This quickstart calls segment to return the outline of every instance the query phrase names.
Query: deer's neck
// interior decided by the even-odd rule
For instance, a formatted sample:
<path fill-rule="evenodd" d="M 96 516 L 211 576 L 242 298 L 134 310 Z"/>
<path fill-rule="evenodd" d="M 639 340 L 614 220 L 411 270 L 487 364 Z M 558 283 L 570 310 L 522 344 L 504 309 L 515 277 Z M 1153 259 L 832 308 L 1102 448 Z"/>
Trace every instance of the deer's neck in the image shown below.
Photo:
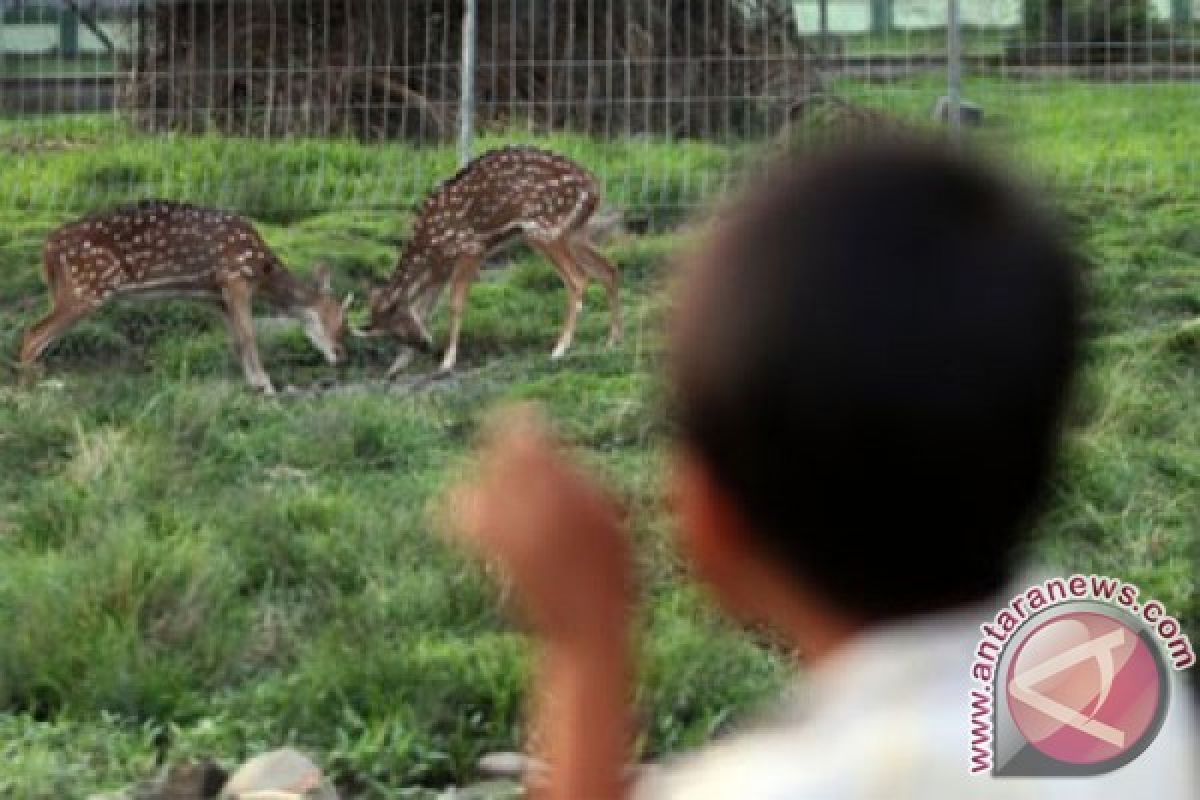
<path fill-rule="evenodd" d="M 276 265 L 266 276 L 259 289 L 262 296 L 270 304 L 289 314 L 295 314 L 313 305 L 317 294 L 315 289 L 299 279 L 281 265 Z"/>
<path fill-rule="evenodd" d="M 418 230 L 402 257 L 393 285 L 395 295 L 407 301 L 411 306 L 415 304 L 427 304 L 430 297 L 439 294 L 451 277 L 444 259 L 440 257 L 436 249 L 429 241 L 424 231 Z"/>

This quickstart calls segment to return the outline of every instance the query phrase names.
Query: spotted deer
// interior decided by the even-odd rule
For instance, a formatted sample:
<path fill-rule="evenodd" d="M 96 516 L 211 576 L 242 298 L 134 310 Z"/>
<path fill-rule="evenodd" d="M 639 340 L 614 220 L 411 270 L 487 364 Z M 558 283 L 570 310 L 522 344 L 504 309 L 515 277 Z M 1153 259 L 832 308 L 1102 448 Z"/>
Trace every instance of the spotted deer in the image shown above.
<path fill-rule="evenodd" d="M 580 166 L 561 155 L 526 146 L 510 146 L 484 153 L 434 190 L 424 202 L 409 243 L 399 259 L 389 283 L 369 293 L 370 321 L 365 329 L 353 333 L 363 336 L 392 335 L 400 340 L 403 348 L 387 373 L 390 378 L 409 364 L 414 348 L 426 351 L 433 349 L 427 319 L 446 288 L 450 285 L 448 341 L 440 370 L 451 371 L 456 363 L 461 321 L 469 289 L 486 258 L 519 237 L 550 260 L 566 287 L 568 302 L 564 324 L 551 356 L 559 360 L 570 348 L 589 279 L 601 281 L 607 292 L 610 314 L 609 346 L 618 342 L 623 334 L 616 269 L 589 240 L 602 197 L 595 178 Z"/>
<path fill-rule="evenodd" d="M 50 234 L 43 249 L 45 276 L 51 295 L 52 311 L 26 333 L 19 356 L 22 366 L 31 366 L 47 348 L 79 321 L 111 301 L 130 299 L 164 299 L 191 298 L 217 304 L 222 310 L 248 383 L 255 389 L 271 395 L 275 390 L 259 359 L 252 318 L 252 301 L 256 293 L 271 305 L 301 322 L 310 341 L 331 365 L 342 358 L 346 313 L 351 297 L 340 303 L 332 294 L 329 268 L 319 266 L 317 286 L 310 285 L 289 272 L 248 221 L 229 212 L 174 202 L 148 201 L 67 223 Z"/>

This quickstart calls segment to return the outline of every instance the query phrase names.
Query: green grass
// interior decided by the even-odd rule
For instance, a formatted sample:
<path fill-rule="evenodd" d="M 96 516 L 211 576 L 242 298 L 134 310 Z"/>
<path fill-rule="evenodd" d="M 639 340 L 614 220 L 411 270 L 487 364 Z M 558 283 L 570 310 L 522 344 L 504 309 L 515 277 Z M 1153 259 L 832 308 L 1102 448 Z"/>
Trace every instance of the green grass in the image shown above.
<path fill-rule="evenodd" d="M 926 55 L 946 56 L 947 50 L 947 28 L 939 27 L 905 29 L 893 28 L 881 33 L 854 33 L 830 34 L 837 44 L 830 52 L 852 57 L 890 56 L 897 57 L 918 57 Z M 961 36 L 963 53 L 971 57 L 992 57 L 1005 55 L 1011 49 L 1016 53 L 1035 49 L 1052 42 L 1052 36 L 1045 32 L 1024 30 L 1020 26 L 1006 27 L 979 27 L 964 25 Z M 1191 47 L 1200 33 L 1200 25 L 1175 25 L 1165 29 L 1156 36 L 1154 44 L 1166 54 L 1172 44 Z M 812 32 L 808 34 L 815 46 L 817 35 Z"/>
<path fill-rule="evenodd" d="M 54 76 L 109 76 L 121 68 L 117 58 L 105 53 L 85 54 L 77 57 L 69 58 L 55 54 L 0 54 L 0 76 L 33 76 L 37 77 Z"/>
<path fill-rule="evenodd" d="M 74 798 L 151 775 L 160 750 L 171 760 L 211 755 L 230 765 L 252 752 L 290 742 L 314 749 L 338 779 L 372 797 L 396 796 L 395 788 L 467 779 L 479 752 L 519 746 L 528 655 L 523 639 L 496 607 L 494 588 L 478 568 L 443 546 L 430 527 L 425 508 L 457 470 L 485 409 L 502 399 L 531 398 L 544 402 L 638 510 L 637 552 L 647 600 L 639 701 L 647 721 L 644 755 L 654 756 L 699 744 L 755 707 L 790 675 L 781 657 L 723 621 L 684 577 L 660 496 L 668 444 L 658 373 L 665 286 L 684 234 L 660 231 L 608 245 L 622 272 L 628 341 L 612 353 L 601 347 L 608 317 L 602 291 L 593 286 L 572 355 L 556 366 L 547 359 L 564 309 L 564 293 L 546 264 L 525 253 L 474 288 L 465 323 L 459 377 L 418 393 L 387 392 L 376 382 L 390 355 L 385 348 L 359 348 L 341 373 L 328 369 L 293 329 L 262 335 L 263 359 L 278 384 L 308 384 L 334 374 L 360 390 L 266 400 L 245 392 L 222 327 L 209 313 L 183 303 L 109 308 L 70 334 L 49 355 L 43 384 L 18 389 L 10 359 L 24 328 L 44 310 L 38 251 L 47 230 L 83 211 L 150 191 L 252 210 L 271 244 L 302 272 L 319 256 L 334 265 L 338 290 L 362 292 L 388 273 L 411 222 L 407 209 L 455 164 L 451 150 L 138 136 L 103 118 L 0 123 L 0 148 L 25 146 L 22 157 L 0 160 L 0 599 L 0 797 Z M 1043 526 L 1038 555 L 1062 569 L 1097 570 L 1136 582 L 1200 634 L 1200 602 L 1195 587 L 1200 530 L 1200 233 L 1200 196 L 1186 179 L 1200 139 L 1200 107 L 1180 89 L 971 83 L 968 94 L 1001 112 L 988 135 L 1035 169 L 1050 171 L 1094 258 L 1092 338 L 1064 476 Z M 661 227 L 714 196 L 747 152 L 712 145 L 588 140 L 561 135 L 545 143 L 577 155 L 606 177 L 615 203 L 677 205 Z M 886 95 L 889 107 L 923 117 L 938 86 L 914 82 Z"/>
<path fill-rule="evenodd" d="M 0 154 L 9 148 L 22 156 L 0 161 L 0 209 L 78 213 L 147 194 L 232 207 L 268 221 L 289 222 L 314 213 L 349 208 L 393 211 L 413 208 L 430 189 L 457 169 L 457 155 L 452 147 L 418 147 L 389 143 L 385 147 L 349 141 L 293 140 L 284 145 L 251 137 L 235 139 L 214 135 L 196 137 L 141 135 L 116 116 L 100 115 L 82 120 L 71 116 L 0 120 Z M 609 202 L 632 211 L 654 209 L 656 222 L 673 223 L 720 188 L 734 163 L 747 149 L 694 143 L 683 146 L 660 138 L 599 141 L 568 134 L 537 138 L 522 132 L 484 137 L 477 143 L 480 150 L 509 142 L 535 142 L 576 158 L 604 177 Z"/>
<path fill-rule="evenodd" d="M 947 51 L 947 34 L 945 28 L 894 29 L 879 33 L 830 34 L 835 43 L 829 52 L 850 57 L 892 56 L 908 57 L 926 55 L 945 55 Z M 999 28 L 967 28 L 963 31 L 962 40 L 963 52 L 973 56 L 999 55 L 1003 53 L 1006 42 L 1018 35 L 1014 30 Z M 819 38 L 815 32 L 809 34 L 814 47 Z"/>

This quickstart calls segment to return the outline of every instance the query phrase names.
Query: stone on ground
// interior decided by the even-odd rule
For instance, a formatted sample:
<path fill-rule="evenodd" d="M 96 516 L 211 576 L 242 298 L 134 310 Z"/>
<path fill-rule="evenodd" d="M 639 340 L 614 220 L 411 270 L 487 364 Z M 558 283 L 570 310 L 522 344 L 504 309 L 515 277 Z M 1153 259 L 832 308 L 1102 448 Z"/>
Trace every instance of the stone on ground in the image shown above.
<path fill-rule="evenodd" d="M 337 792 L 312 760 L 290 747 L 264 753 L 244 763 L 226 783 L 219 796 L 220 800 L 339 800 Z"/>

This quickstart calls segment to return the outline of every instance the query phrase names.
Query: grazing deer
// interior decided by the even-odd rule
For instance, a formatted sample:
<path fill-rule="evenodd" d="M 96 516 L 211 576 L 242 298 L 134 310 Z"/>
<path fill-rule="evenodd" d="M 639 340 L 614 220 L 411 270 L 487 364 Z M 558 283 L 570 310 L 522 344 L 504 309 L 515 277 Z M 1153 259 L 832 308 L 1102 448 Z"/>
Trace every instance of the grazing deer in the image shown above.
<path fill-rule="evenodd" d="M 346 311 L 352 298 L 340 303 L 332 296 L 329 269 L 320 266 L 316 288 L 291 274 L 247 221 L 228 212 L 172 202 L 148 201 L 66 224 L 50 234 L 44 248 L 44 269 L 54 308 L 26 333 L 20 355 L 21 366 L 29 366 L 72 326 L 110 300 L 152 298 L 194 298 L 218 304 L 222 308 L 246 377 L 252 387 L 271 395 L 275 390 L 260 362 L 253 327 L 252 298 L 256 294 L 302 323 L 308 338 L 332 365 L 343 355 Z"/>
<path fill-rule="evenodd" d="M 389 284 L 370 293 L 370 322 L 365 330 L 353 332 L 361 336 L 395 335 L 405 346 L 387 373 L 390 378 L 410 363 L 413 347 L 429 352 L 433 344 L 425 323 L 447 284 L 451 285 L 449 337 L 440 370 L 449 372 L 456 362 L 461 321 L 469 287 L 477 279 L 483 260 L 518 236 L 549 259 L 566 286 L 568 298 L 565 322 L 551 357 L 558 360 L 569 350 L 588 281 L 594 277 L 606 287 L 610 312 L 609 346 L 619 342 L 622 332 L 617 270 L 588 239 L 602 197 L 594 177 L 578 165 L 559 155 L 527 146 L 509 146 L 482 154 L 431 193 L 421 209 L 410 243 L 398 261 Z"/>

